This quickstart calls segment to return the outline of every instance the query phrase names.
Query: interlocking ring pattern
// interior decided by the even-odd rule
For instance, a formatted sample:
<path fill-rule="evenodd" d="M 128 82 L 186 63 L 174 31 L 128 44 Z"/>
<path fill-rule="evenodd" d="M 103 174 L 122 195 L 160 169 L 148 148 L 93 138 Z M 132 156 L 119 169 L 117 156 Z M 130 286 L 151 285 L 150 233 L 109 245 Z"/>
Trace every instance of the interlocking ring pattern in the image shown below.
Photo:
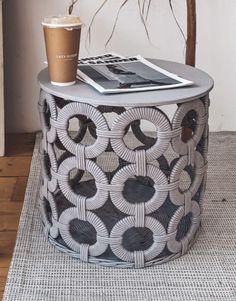
<path fill-rule="evenodd" d="M 39 196 L 41 215 L 46 237 L 59 249 L 83 261 L 110 266 L 133 268 L 141 268 L 164 262 L 185 254 L 194 241 L 200 225 L 201 209 L 206 181 L 208 128 L 207 124 L 209 100 L 207 96 L 179 105 L 171 122 L 165 113 L 155 107 L 138 107 L 129 109 L 112 107 L 95 107 L 83 103 L 71 102 L 61 99 L 59 104 L 54 96 L 41 91 L 39 102 L 39 109 L 43 135 L 39 153 L 42 167 L 42 184 Z M 98 164 L 97 157 L 108 152 L 119 159 L 120 167 L 105 173 L 102 166 Z M 152 122 L 156 129 L 156 138 L 151 138 L 141 130 L 139 122 L 144 119 Z M 74 139 L 69 134 L 69 120 L 75 117 L 79 122 L 79 129 Z M 127 130 L 131 130 L 140 143 L 138 147 L 129 147 L 126 143 Z M 110 128 L 104 113 L 118 113 Z M 181 188 L 180 182 L 184 172 L 189 178 L 188 188 Z M 94 144 L 85 144 L 86 135 L 92 135 Z M 188 139 L 182 137 L 185 128 L 192 133 Z"/>

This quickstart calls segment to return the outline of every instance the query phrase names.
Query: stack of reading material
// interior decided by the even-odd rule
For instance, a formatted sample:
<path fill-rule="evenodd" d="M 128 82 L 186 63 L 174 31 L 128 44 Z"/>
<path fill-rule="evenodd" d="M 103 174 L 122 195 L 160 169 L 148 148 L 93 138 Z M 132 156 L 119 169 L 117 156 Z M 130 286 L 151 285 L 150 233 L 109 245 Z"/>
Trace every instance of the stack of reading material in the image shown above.
<path fill-rule="evenodd" d="M 99 56 L 80 59 L 78 63 L 78 68 L 77 75 L 79 79 L 91 85 L 101 93 L 106 94 L 127 92 L 148 91 L 153 90 L 174 88 L 186 86 L 193 84 L 191 81 L 184 79 L 153 64 L 141 56 L 129 57 L 125 57 L 112 53 L 109 53 Z"/>

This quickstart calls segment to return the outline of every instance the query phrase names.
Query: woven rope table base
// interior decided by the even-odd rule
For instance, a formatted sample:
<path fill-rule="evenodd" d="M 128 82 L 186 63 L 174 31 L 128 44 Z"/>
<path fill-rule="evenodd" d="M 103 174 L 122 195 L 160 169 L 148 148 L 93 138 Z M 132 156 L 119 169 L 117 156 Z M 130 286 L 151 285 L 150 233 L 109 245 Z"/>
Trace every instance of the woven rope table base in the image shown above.
<path fill-rule="evenodd" d="M 83 261 L 125 268 L 140 268 L 166 262 L 185 254 L 195 239 L 200 225 L 201 207 L 204 196 L 206 177 L 208 137 L 208 125 L 207 127 L 209 99 L 207 95 L 199 99 L 176 105 L 176 110 L 171 122 L 163 110 L 157 107 L 138 107 L 132 108 L 101 106 L 95 107 L 88 104 L 69 101 L 46 93 L 42 90 L 40 95 L 39 106 L 43 135 L 40 150 L 43 173 L 40 195 L 40 205 L 45 234 L 49 241 L 62 251 Z M 147 120 L 155 125 L 155 137 L 148 136 L 141 130 L 140 120 Z M 132 131 L 137 141 L 137 147 L 131 148 L 126 138 L 127 131 Z M 77 118 L 79 126 L 75 135 L 69 132 L 69 123 L 72 118 Z M 112 171 L 100 163 L 101 159 L 114 160 L 116 168 Z M 109 125 L 107 117 L 112 112 L 113 124 Z"/>

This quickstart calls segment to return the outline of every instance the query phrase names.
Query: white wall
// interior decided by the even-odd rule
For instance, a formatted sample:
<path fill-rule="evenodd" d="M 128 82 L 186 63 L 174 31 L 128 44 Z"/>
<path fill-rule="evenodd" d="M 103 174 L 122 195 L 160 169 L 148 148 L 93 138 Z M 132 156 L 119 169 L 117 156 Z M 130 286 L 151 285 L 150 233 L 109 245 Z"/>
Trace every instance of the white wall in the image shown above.
<path fill-rule="evenodd" d="M 6 127 L 8 132 L 29 132 L 38 130 L 40 127 L 37 110 L 37 104 L 39 88 L 37 82 L 37 74 L 44 66 L 45 55 L 42 29 L 40 23 L 43 16 L 52 14 L 65 13 L 68 0 L 6 0 L 4 4 L 5 52 L 6 108 Z M 197 12 L 198 16 L 197 61 L 197 67 L 202 69 L 209 73 L 215 80 L 215 87 L 211 94 L 210 127 L 212 131 L 231 130 L 236 130 L 236 92 L 235 88 L 236 70 L 236 0 L 198 0 Z M 133 55 L 138 53 L 146 57 L 161 58 L 180 62 L 184 62 L 184 41 L 176 25 L 169 9 L 167 0 L 154 0 L 151 8 L 148 27 L 151 39 L 151 44 L 148 40 L 139 17 L 137 1 L 130 1 L 121 13 L 115 34 L 107 49 L 109 51 L 115 51 L 125 55 Z M 92 41 L 88 53 L 84 46 L 85 35 L 88 27 L 84 26 L 80 55 L 85 56 L 89 54 L 95 55 L 105 51 L 104 45 L 110 33 L 115 17 L 115 13 L 123 0 L 110 0 L 96 19 L 92 31 Z M 102 0 L 80 0 L 74 12 L 79 14 L 83 22 L 88 25 L 93 14 L 102 2 Z M 185 0 L 174 0 L 173 4 L 175 12 L 182 27 L 186 28 L 185 17 Z"/>

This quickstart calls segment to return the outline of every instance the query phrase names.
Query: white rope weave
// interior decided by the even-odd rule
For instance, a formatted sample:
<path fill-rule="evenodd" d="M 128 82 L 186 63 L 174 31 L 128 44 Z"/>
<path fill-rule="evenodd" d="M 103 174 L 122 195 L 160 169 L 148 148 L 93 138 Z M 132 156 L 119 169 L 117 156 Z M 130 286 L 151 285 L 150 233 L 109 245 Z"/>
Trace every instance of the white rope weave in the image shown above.
<path fill-rule="evenodd" d="M 40 208 L 46 237 L 61 250 L 70 254 L 76 254 L 76 257 L 85 262 L 98 262 L 105 265 L 114 262 L 114 266 L 141 268 L 160 262 L 164 262 L 186 253 L 194 239 L 200 224 L 201 206 L 204 195 L 207 166 L 208 107 L 203 98 L 179 105 L 171 124 L 166 114 L 157 108 L 149 107 L 128 108 L 104 107 L 96 108 L 87 104 L 61 100 L 59 108 L 56 98 L 42 91 L 38 105 L 43 131 L 43 138 L 40 148 L 43 181 L 40 191 Z M 156 138 L 149 137 L 141 131 L 140 123 L 143 119 L 152 122 L 155 126 Z M 108 153 L 119 162 L 114 170 L 106 169 L 100 164 Z M 182 134 L 190 116 L 194 125 L 192 137 L 186 142 L 182 141 Z M 142 143 L 133 148 L 126 145 L 126 135 L 130 126 L 136 138 Z M 80 122 L 76 136 L 71 137 L 68 131 L 70 119 L 75 117 Z M 190 185 L 184 192 L 180 188 L 180 179 L 183 171 L 187 172 L 191 181 Z M 119 112 L 110 128 L 103 112 Z M 172 162 L 168 158 L 168 149 L 171 145 L 176 155 Z M 86 130 L 96 139 L 92 144 L 87 142 Z M 193 111 L 196 118 L 189 115 Z M 106 259 L 111 255 L 113 259 Z"/>

